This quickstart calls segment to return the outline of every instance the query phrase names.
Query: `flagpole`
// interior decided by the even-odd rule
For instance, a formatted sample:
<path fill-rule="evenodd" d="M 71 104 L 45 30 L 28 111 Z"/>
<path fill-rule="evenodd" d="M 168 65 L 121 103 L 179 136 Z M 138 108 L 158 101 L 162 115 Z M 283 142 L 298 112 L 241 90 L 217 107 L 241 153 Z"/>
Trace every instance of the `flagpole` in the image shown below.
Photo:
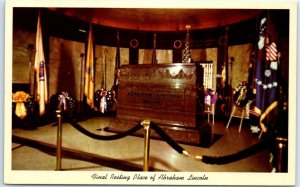
<path fill-rule="evenodd" d="M 154 33 L 153 36 L 153 45 L 152 60 L 152 65 L 157 64 L 156 53 L 156 33 Z"/>
<path fill-rule="evenodd" d="M 113 88 L 117 86 L 118 82 L 118 71 L 120 67 L 120 46 L 119 42 L 120 40 L 119 35 L 119 31 L 117 31 L 117 47 L 116 51 L 115 66 L 114 79 L 114 83 Z"/>
<path fill-rule="evenodd" d="M 225 28 L 224 43 L 224 56 L 225 72 L 225 103 L 226 101 L 225 108 L 225 115 L 230 113 L 231 109 L 231 88 L 229 86 L 229 73 L 228 52 L 228 35 L 229 27 L 227 27 Z"/>
<path fill-rule="evenodd" d="M 85 78 L 84 74 L 85 70 L 84 72 L 84 60 L 85 54 L 83 53 L 80 54 L 81 60 L 81 65 L 80 80 L 80 94 L 79 98 L 80 96 L 79 101 L 79 112 L 82 112 L 83 98 L 83 92 L 84 86 L 83 88 L 84 76 Z"/>
<path fill-rule="evenodd" d="M 34 84 L 32 84 L 32 55 L 34 51 L 34 45 L 32 44 L 28 44 L 29 60 L 29 94 L 32 95 L 34 94 Z"/>
<path fill-rule="evenodd" d="M 106 82 L 106 71 L 107 73 L 106 66 L 106 58 L 107 50 L 105 50 L 105 55 L 104 68 L 104 90 L 106 90 L 106 85 L 107 87 Z"/>

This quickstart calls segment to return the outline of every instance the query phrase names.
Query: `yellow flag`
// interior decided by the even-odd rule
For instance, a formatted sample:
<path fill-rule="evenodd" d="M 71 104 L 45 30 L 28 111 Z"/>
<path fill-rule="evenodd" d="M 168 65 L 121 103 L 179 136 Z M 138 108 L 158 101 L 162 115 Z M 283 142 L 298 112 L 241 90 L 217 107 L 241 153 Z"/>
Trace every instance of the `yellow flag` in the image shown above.
<path fill-rule="evenodd" d="M 36 40 L 36 51 L 34 67 L 36 72 L 36 98 L 39 104 L 39 114 L 42 115 L 45 113 L 45 104 L 48 100 L 47 78 L 47 77 L 45 61 L 43 46 L 42 35 L 42 30 L 41 26 L 40 15 L 38 17 L 37 27 Z"/>
<path fill-rule="evenodd" d="M 86 58 L 85 77 L 85 85 L 84 94 L 86 95 L 87 99 L 87 104 L 92 108 L 94 108 L 94 56 L 93 45 L 92 26 L 90 26 L 89 34 L 88 39 L 88 45 Z"/>

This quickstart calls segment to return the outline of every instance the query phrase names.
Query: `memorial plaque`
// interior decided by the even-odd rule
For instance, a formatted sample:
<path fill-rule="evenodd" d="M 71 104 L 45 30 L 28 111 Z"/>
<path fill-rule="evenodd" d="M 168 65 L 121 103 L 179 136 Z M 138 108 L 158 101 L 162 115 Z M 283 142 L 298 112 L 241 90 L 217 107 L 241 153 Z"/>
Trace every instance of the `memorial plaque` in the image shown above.
<path fill-rule="evenodd" d="M 201 109 L 204 100 L 203 95 L 203 70 L 201 66 L 197 64 L 187 64 L 180 63 L 176 64 L 162 64 L 150 65 L 146 64 L 140 65 L 122 65 L 120 73 L 120 81 L 118 93 L 117 110 L 117 122 L 110 127 L 115 131 L 123 131 L 129 128 L 130 124 L 136 125 L 136 122 L 146 119 L 148 119 L 158 124 L 172 137 L 176 140 L 180 140 L 180 142 L 184 142 L 197 144 L 201 143 L 200 140 L 201 129 L 207 129 L 207 124 L 201 123 L 200 119 L 202 114 Z"/>

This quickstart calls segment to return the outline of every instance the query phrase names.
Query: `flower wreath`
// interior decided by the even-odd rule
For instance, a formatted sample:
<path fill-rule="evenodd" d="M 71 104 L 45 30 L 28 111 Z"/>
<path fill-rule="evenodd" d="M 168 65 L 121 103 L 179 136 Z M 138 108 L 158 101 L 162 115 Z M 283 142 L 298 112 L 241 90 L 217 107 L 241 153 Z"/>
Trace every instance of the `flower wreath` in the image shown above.
<path fill-rule="evenodd" d="M 179 40 L 175 40 L 173 44 L 173 47 L 176 49 L 180 49 L 182 46 L 182 42 Z"/>
<path fill-rule="evenodd" d="M 233 100 L 235 105 L 239 107 L 244 107 L 247 103 L 247 82 L 245 81 L 241 81 L 243 82 L 240 82 L 238 86 L 235 88 L 234 93 Z"/>
<path fill-rule="evenodd" d="M 77 103 L 76 99 L 69 95 L 68 92 L 62 91 L 56 95 L 57 97 L 58 104 L 58 108 L 62 110 L 62 111 L 65 115 L 65 117 L 70 118 L 71 118 L 75 117 L 77 109 Z"/>
<path fill-rule="evenodd" d="M 130 42 L 130 46 L 133 48 L 137 48 L 139 44 L 138 40 L 136 39 L 131 39 Z"/>

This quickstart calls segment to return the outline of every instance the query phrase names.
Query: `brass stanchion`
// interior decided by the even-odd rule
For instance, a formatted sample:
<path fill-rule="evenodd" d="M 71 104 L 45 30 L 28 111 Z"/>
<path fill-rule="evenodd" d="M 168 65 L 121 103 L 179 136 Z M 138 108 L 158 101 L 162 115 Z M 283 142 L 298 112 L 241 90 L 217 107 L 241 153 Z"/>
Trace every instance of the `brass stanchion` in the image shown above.
<path fill-rule="evenodd" d="M 57 139 L 57 157 L 56 166 L 56 170 L 61 170 L 61 157 L 62 153 L 61 155 L 62 149 L 61 151 L 62 137 L 62 125 L 61 121 L 62 123 L 61 116 L 61 110 L 56 110 L 57 120 L 58 118 Z"/>
<path fill-rule="evenodd" d="M 286 168 L 286 164 L 285 160 L 286 158 L 285 152 L 287 148 L 287 140 L 288 142 L 287 138 L 285 138 L 277 137 L 276 139 L 277 143 L 277 147 L 278 151 L 277 153 L 276 168 L 277 172 L 285 172 Z"/>
<path fill-rule="evenodd" d="M 141 122 L 141 124 L 144 128 L 145 132 L 144 139 L 144 160 L 143 171 L 149 171 L 149 156 L 150 140 L 150 122 L 149 120 L 145 120 Z"/>

